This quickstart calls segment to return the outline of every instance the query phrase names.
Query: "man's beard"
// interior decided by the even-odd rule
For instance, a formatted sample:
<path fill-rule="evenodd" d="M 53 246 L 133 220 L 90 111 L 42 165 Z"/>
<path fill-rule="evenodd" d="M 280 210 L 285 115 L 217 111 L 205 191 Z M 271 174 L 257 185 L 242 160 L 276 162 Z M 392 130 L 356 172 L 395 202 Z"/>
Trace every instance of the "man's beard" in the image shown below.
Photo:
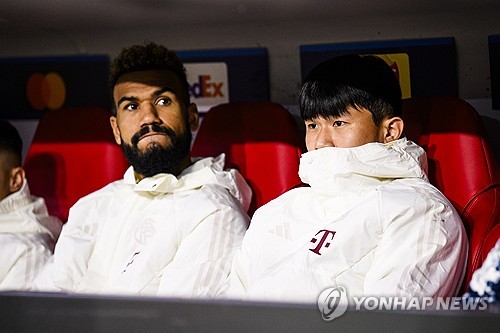
<path fill-rule="evenodd" d="M 151 177 L 160 173 L 168 173 L 176 176 L 183 170 L 179 170 L 181 161 L 189 154 L 192 135 L 188 127 L 186 125 L 183 134 L 177 135 L 170 127 L 163 127 L 156 124 L 149 125 L 151 126 L 144 127 L 131 138 L 131 145 L 125 144 L 122 138 L 121 148 L 127 160 L 133 166 L 134 171 L 146 177 Z M 141 137 L 150 132 L 165 133 L 170 139 L 170 143 L 167 147 L 163 147 L 158 144 L 154 144 L 146 148 L 143 152 L 139 151 L 138 142 Z"/>

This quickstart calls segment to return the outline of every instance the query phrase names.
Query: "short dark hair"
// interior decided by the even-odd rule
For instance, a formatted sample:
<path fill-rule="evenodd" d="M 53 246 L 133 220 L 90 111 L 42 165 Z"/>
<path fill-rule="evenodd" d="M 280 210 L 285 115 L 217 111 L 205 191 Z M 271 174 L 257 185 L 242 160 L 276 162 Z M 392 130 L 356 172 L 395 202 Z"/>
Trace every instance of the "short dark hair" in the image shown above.
<path fill-rule="evenodd" d="M 401 89 L 398 80 L 389 65 L 382 59 L 376 56 L 366 56 L 351 54 L 336 57 L 325 61 L 314 67 L 304 80 L 299 97 L 300 112 L 303 120 L 310 120 L 319 117 L 338 117 L 346 114 L 349 107 L 357 108 L 362 107 L 371 112 L 374 123 L 379 126 L 383 119 L 402 115 Z"/>
<path fill-rule="evenodd" d="M 14 155 L 16 159 L 16 165 L 19 166 L 21 165 L 22 153 L 22 147 L 23 145 L 22 140 L 16 128 L 12 124 L 5 120 L 0 120 L 0 152 L 6 152 L 10 153 Z"/>
<path fill-rule="evenodd" d="M 171 71 L 177 75 L 184 89 L 183 93 L 186 100 L 186 105 L 189 105 L 189 84 L 187 80 L 186 71 L 182 62 L 174 51 L 168 49 L 163 46 L 150 42 L 143 45 L 135 45 L 122 49 L 120 53 L 112 62 L 110 66 L 109 82 L 112 92 L 118 80 L 122 75 L 133 72 L 149 70 L 167 70 Z"/>

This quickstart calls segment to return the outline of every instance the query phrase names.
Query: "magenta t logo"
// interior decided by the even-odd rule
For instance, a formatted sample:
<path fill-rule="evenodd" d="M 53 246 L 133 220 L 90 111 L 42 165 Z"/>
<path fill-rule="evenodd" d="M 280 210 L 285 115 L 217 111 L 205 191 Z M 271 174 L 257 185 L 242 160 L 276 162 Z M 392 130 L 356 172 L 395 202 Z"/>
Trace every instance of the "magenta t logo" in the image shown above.
<path fill-rule="evenodd" d="M 331 242 L 327 242 L 327 240 L 331 234 L 330 241 L 333 239 L 333 238 L 336 232 L 335 231 L 325 230 L 319 230 L 315 236 L 317 236 L 322 233 L 323 234 L 317 245 L 314 249 L 308 249 L 311 251 L 319 255 L 321 255 L 320 251 L 323 246 L 327 249 L 330 245 L 330 243 Z M 317 237 L 313 237 L 310 242 L 314 244 L 318 243 L 318 239 Z"/>

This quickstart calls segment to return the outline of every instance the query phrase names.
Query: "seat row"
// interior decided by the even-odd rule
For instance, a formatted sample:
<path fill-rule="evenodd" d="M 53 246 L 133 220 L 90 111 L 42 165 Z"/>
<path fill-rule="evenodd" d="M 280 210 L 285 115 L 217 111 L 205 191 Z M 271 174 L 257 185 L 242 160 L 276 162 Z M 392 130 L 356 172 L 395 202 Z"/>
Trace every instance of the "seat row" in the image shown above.
<path fill-rule="evenodd" d="M 428 156 L 428 175 L 431 182 L 446 196 L 459 212 L 468 234 L 469 242 L 469 253 L 463 291 L 473 273 L 483 262 L 485 253 L 493 246 L 500 233 L 500 182 L 499 171 L 490 148 L 480 116 L 473 107 L 461 99 L 449 97 L 414 97 L 403 101 L 403 114 L 406 136 L 424 148 Z M 109 111 L 99 108 L 63 108 L 47 112 L 40 121 L 24 164 L 32 194 L 45 198 L 50 213 L 66 221 L 68 217 L 69 209 L 78 199 L 122 177 L 128 165 L 119 146 L 115 143 L 109 123 Z M 292 188 L 301 185 L 297 170 L 304 145 L 294 118 L 282 105 L 271 102 L 243 102 L 222 104 L 214 107 L 205 115 L 192 146 L 192 156 L 213 156 L 226 153 L 226 167 L 236 167 L 246 179 L 253 191 L 253 198 L 248 214 L 252 215 L 257 208 Z"/>

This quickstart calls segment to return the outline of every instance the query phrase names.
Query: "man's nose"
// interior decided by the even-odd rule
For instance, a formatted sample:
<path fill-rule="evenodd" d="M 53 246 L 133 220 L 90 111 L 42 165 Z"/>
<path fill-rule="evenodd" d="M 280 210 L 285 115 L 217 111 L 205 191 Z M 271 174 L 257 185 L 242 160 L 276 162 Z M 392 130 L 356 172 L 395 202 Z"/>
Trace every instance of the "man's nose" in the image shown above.
<path fill-rule="evenodd" d="M 319 130 L 316 141 L 315 145 L 315 149 L 319 149 L 327 147 L 335 147 L 332 136 L 329 130 L 324 128 L 323 128 Z"/>
<path fill-rule="evenodd" d="M 154 104 L 147 102 L 149 103 L 144 103 L 141 107 L 141 126 L 149 125 L 155 123 L 159 123 L 160 119 L 157 111 L 154 105 Z"/>

